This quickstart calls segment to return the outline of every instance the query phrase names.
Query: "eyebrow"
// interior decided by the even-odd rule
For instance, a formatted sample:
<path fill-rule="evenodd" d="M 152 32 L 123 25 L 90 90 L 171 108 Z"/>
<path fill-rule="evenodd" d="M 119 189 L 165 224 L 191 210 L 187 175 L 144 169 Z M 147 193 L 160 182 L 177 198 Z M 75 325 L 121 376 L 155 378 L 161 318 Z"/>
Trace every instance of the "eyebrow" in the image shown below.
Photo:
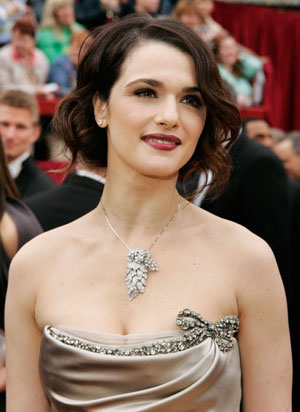
<path fill-rule="evenodd" d="M 145 83 L 151 86 L 159 88 L 163 88 L 163 83 L 157 80 L 145 78 L 139 78 L 141 79 L 137 79 L 127 84 L 126 87 L 130 87 L 138 83 Z M 183 92 L 192 93 L 200 93 L 200 89 L 198 87 L 194 86 L 193 87 L 189 87 L 183 88 Z"/>

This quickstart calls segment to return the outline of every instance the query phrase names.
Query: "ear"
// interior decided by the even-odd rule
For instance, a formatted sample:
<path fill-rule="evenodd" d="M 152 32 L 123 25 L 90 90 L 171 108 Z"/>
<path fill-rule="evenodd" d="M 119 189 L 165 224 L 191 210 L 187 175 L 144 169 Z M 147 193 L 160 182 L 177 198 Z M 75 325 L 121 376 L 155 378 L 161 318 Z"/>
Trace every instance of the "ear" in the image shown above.
<path fill-rule="evenodd" d="M 40 137 L 41 131 L 41 126 L 37 125 L 35 125 L 33 129 L 33 131 L 31 139 L 31 144 L 35 143 L 38 139 Z"/>
<path fill-rule="evenodd" d="M 99 97 L 98 95 L 95 95 L 93 99 L 94 113 L 96 123 L 101 127 L 106 127 L 108 124 L 108 106 L 107 102 L 103 102 Z M 102 121 L 100 125 L 99 121 Z"/>

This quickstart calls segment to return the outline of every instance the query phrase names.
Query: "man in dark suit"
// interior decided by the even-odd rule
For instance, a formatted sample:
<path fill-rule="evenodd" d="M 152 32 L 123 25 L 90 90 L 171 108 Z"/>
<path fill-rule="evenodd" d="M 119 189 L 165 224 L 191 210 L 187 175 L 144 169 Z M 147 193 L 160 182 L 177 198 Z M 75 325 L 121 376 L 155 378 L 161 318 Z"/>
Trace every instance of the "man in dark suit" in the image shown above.
<path fill-rule="evenodd" d="M 22 198 L 25 199 L 35 194 L 54 187 L 55 183 L 37 166 L 31 154 L 31 148 L 33 144 L 39 138 L 41 130 L 39 124 L 39 110 L 37 102 L 35 98 L 29 94 L 21 91 L 14 90 L 3 92 L 0 96 L 0 130 L 5 153 L 7 158 L 9 170 L 16 183 Z"/>
<path fill-rule="evenodd" d="M 298 381 L 299 360 L 295 361 L 298 350 L 298 321 L 297 317 L 298 297 L 295 292 L 298 288 L 299 283 L 298 278 L 294 274 L 291 260 L 292 254 L 290 249 L 291 217 L 291 203 L 290 186 L 280 159 L 268 148 L 242 133 L 238 140 L 231 150 L 233 165 L 228 185 L 220 197 L 215 200 L 210 200 L 208 195 L 203 201 L 201 207 L 223 218 L 231 220 L 244 226 L 265 240 L 272 249 L 277 261 L 286 292 L 287 298 L 294 364 L 294 370 L 298 370 L 294 377 L 294 389 Z M 296 395 L 293 401 L 293 409 L 298 410 L 299 405 Z M 299 244 L 298 238 L 294 246 Z M 238 254 L 238 244 L 236 252 Z"/>
<path fill-rule="evenodd" d="M 201 207 L 221 217 L 238 223 L 245 227 L 265 240 L 272 249 L 277 261 L 284 282 L 288 287 L 289 279 L 289 237 L 290 231 L 289 198 L 287 179 L 282 163 L 271 150 L 242 133 L 236 143 L 231 150 L 233 165 L 228 185 L 220 197 L 211 201 L 208 195 L 204 200 Z"/>
<path fill-rule="evenodd" d="M 93 173 L 83 168 L 71 173 L 64 181 L 63 184 L 52 189 L 25 200 L 26 203 L 36 216 L 45 231 L 58 227 L 71 222 L 76 219 L 89 212 L 97 206 L 100 200 L 103 191 L 105 179 L 99 174 Z"/>

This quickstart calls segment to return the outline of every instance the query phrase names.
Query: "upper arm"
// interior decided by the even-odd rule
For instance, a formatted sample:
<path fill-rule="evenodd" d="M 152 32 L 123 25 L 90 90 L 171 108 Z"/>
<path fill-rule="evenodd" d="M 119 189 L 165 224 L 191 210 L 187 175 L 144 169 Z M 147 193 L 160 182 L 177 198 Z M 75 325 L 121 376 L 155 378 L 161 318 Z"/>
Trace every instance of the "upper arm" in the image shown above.
<path fill-rule="evenodd" d="M 286 300 L 284 290 L 274 257 L 263 241 L 257 238 L 258 257 L 253 256 L 248 263 L 248 267 L 244 267 L 243 274 L 241 278 L 241 291 L 239 299 L 241 329 L 238 335 L 241 357 L 243 389 L 243 412 L 255 412 L 259 411 L 270 412 L 276 412 L 291 411 L 291 396 L 292 366 L 290 340 L 288 325 Z"/>
<path fill-rule="evenodd" d="M 39 357 L 41 334 L 36 324 L 34 315 L 35 303 L 36 287 L 34 279 L 34 274 L 29 273 L 35 269 L 29 264 L 33 257 L 28 255 L 28 250 L 25 246 L 12 262 L 9 278 L 8 290 L 6 301 L 6 312 L 5 317 L 7 350 L 6 354 L 7 376 L 7 412 L 17 412 L 22 411 L 27 412 L 50 412 L 49 404 L 43 390 L 39 375 L 38 361 Z"/>

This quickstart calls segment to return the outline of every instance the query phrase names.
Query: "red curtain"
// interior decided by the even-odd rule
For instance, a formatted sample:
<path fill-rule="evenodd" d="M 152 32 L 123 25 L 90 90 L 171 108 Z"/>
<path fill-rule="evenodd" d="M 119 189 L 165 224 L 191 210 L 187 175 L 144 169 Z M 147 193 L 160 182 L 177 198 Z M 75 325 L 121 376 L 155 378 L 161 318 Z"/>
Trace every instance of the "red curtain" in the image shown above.
<path fill-rule="evenodd" d="M 242 44 L 252 49 L 258 54 L 262 56 L 266 56 L 270 58 L 274 69 L 273 82 L 271 116 L 273 126 L 281 128 L 285 130 L 300 130 L 300 12 L 276 9 L 270 7 L 260 6 L 254 6 L 221 2 L 215 2 L 214 18 L 218 22 L 226 29 Z"/>

